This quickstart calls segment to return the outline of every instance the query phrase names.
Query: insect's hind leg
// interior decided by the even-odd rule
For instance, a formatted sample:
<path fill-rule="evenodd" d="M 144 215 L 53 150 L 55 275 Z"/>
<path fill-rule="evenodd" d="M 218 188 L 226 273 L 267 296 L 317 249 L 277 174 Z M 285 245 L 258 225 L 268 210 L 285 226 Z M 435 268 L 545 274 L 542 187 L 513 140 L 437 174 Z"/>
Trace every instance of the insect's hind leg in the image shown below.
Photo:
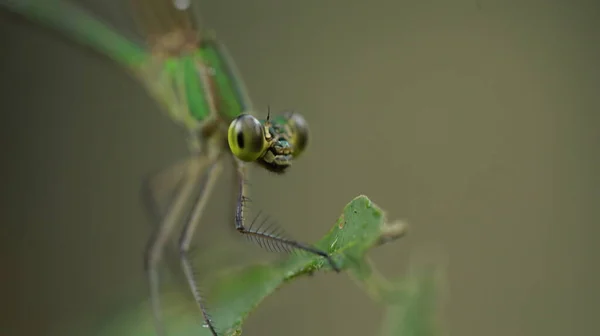
<path fill-rule="evenodd" d="M 247 174 L 245 164 L 234 158 L 237 170 L 236 181 L 238 189 L 236 193 L 237 195 L 235 215 L 235 227 L 238 232 L 258 242 L 261 247 L 265 247 L 274 250 L 290 251 L 294 249 L 302 250 L 314 254 L 324 257 L 334 271 L 340 272 L 340 268 L 335 263 L 329 254 L 321 250 L 304 243 L 282 237 L 269 229 L 261 230 L 262 223 L 258 228 L 254 228 L 251 224 L 249 228 L 244 225 L 244 211 L 245 203 L 248 199 L 247 195 L 247 187 L 246 182 Z"/>
<path fill-rule="evenodd" d="M 161 336 L 166 336 L 162 318 L 162 313 L 160 305 L 160 295 L 158 265 L 162 259 L 165 247 L 175 228 L 185 214 L 186 206 L 200 185 L 199 180 L 208 162 L 207 157 L 203 156 L 196 156 L 171 166 L 144 182 L 144 197 L 146 206 L 153 206 L 153 215 L 162 218 L 159 225 L 155 230 L 149 240 L 144 258 L 144 267 L 147 273 L 150 289 L 150 297 L 153 317 L 157 334 Z M 151 184 L 153 180 L 157 180 L 167 177 L 172 191 L 168 197 L 167 208 L 164 214 L 157 210 L 158 204 L 152 194 L 153 189 Z"/>
<path fill-rule="evenodd" d="M 222 170 L 221 162 L 217 159 L 209 165 L 205 174 L 204 182 L 191 214 L 186 222 L 179 240 L 179 246 L 181 265 L 189 286 L 203 316 L 206 325 L 214 336 L 218 335 L 214 324 L 209 315 L 203 298 L 198 289 L 194 271 L 188 256 L 189 247 L 195 231 L 201 217 L 207 201 L 215 185 Z"/>

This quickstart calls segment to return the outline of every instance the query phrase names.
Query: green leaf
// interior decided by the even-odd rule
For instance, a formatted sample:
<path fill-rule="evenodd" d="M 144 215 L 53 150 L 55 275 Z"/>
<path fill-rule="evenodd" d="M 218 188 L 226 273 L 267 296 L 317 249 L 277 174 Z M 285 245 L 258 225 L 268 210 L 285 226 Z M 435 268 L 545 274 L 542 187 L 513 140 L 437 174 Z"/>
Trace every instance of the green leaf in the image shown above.
<path fill-rule="evenodd" d="M 332 271 L 329 265 L 324 258 L 306 253 L 296 253 L 283 261 L 265 264 L 258 264 L 227 272 L 209 281 L 203 292 L 210 293 L 211 315 L 222 335 L 240 335 L 243 322 L 262 300 L 286 283 L 300 276 L 307 275 L 319 270 Z M 394 286 L 387 283 L 375 271 L 365 255 L 370 248 L 396 239 L 405 233 L 407 227 L 402 223 L 387 224 L 381 209 L 376 206 L 365 196 L 359 196 L 349 203 L 333 227 L 315 246 L 329 252 L 336 263 L 343 270 L 349 271 L 357 282 L 371 293 L 384 293 L 391 295 L 391 303 L 402 296 L 393 294 L 398 290 Z M 191 301 L 187 290 L 169 293 L 163 297 L 164 316 L 167 334 L 173 336 L 210 335 L 209 330 L 201 326 L 202 320 L 198 309 Z M 106 322 L 98 335 L 105 336 L 155 336 L 149 304 L 145 302 L 142 306 L 116 313 L 116 317 Z"/>
<path fill-rule="evenodd" d="M 426 265 L 413 265 L 411 272 L 407 277 L 397 282 L 396 287 L 403 295 L 402 300 L 399 300 L 388 307 L 385 315 L 381 336 L 435 336 L 444 334 L 438 324 L 438 310 L 441 300 L 443 286 L 445 285 L 443 268 L 437 263 Z"/>

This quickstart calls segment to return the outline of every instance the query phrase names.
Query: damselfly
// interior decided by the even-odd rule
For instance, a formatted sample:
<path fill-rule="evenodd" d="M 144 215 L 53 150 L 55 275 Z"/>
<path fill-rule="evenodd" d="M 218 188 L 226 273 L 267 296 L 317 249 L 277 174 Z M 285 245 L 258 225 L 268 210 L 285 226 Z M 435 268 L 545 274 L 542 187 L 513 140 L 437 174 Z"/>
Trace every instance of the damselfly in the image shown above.
<path fill-rule="evenodd" d="M 247 200 L 247 163 L 255 163 L 262 168 L 283 175 L 307 147 L 309 136 L 308 125 L 301 115 L 289 112 L 272 118 L 268 112 L 264 120 L 251 116 L 252 104 L 238 71 L 224 46 L 209 32 L 200 31 L 197 3 L 190 0 L 132 0 L 136 22 L 147 38 L 145 46 L 128 39 L 89 13 L 74 5 L 60 0 L 0 0 L 1 6 L 61 31 L 81 43 L 88 45 L 113 59 L 136 77 L 175 122 L 189 131 L 190 153 L 189 158 L 166 169 L 144 183 L 145 194 L 160 223 L 149 242 L 145 258 L 145 265 L 148 276 L 153 315 L 157 333 L 165 335 L 159 299 L 159 281 L 157 269 L 168 241 L 178 233 L 181 265 L 187 281 L 207 326 L 215 336 L 217 331 L 208 314 L 203 297 L 199 293 L 188 255 L 190 243 L 212 190 L 222 169 L 224 159 L 231 158 L 236 170 L 236 205 L 232 212 L 235 216 L 232 224 L 238 232 L 266 246 L 287 251 L 297 249 L 323 256 L 334 269 L 338 269 L 327 253 L 303 243 L 281 237 L 271 230 L 264 230 L 245 223 L 244 211 Z M 153 181 L 162 180 L 164 176 L 170 176 L 173 183 L 166 212 L 158 212 L 153 186 Z M 179 224 L 183 224 L 181 232 L 175 232 Z"/>

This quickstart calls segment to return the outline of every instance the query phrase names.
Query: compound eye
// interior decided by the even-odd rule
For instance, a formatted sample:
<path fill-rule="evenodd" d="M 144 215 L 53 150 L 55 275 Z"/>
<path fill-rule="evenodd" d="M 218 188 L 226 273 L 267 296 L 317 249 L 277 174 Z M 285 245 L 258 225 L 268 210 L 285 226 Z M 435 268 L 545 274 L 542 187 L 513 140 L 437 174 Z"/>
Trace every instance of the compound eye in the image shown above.
<path fill-rule="evenodd" d="M 230 124 L 228 131 L 228 141 L 230 149 L 235 156 L 241 160 L 248 162 L 257 160 L 264 152 L 267 148 L 268 144 L 265 138 L 264 127 L 258 119 L 248 114 L 242 114 L 234 119 Z"/>
<path fill-rule="evenodd" d="M 288 123 L 291 129 L 293 135 L 292 138 L 292 142 L 294 149 L 294 157 L 298 157 L 306 148 L 308 144 L 309 136 L 309 129 L 308 124 L 304 118 L 300 114 L 296 113 L 292 113 L 288 115 Z"/>

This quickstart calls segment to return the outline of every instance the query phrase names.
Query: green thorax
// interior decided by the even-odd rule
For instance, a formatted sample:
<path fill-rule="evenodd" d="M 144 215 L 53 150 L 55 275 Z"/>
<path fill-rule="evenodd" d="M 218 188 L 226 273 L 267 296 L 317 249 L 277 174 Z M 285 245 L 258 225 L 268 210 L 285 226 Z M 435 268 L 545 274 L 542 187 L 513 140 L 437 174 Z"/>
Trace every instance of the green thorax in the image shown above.
<path fill-rule="evenodd" d="M 211 101 L 214 106 L 217 117 L 221 120 L 228 123 L 236 117 L 249 109 L 241 94 L 240 80 L 234 76 L 231 66 L 228 62 L 219 43 L 211 38 L 202 41 L 196 50 L 170 59 L 167 66 L 172 74 L 176 73 L 180 74 L 172 78 L 180 77 L 181 85 L 179 96 L 185 100 L 190 117 L 200 123 L 202 123 L 212 116 Z M 208 71 L 207 75 L 203 77 L 200 72 L 203 64 Z"/>

